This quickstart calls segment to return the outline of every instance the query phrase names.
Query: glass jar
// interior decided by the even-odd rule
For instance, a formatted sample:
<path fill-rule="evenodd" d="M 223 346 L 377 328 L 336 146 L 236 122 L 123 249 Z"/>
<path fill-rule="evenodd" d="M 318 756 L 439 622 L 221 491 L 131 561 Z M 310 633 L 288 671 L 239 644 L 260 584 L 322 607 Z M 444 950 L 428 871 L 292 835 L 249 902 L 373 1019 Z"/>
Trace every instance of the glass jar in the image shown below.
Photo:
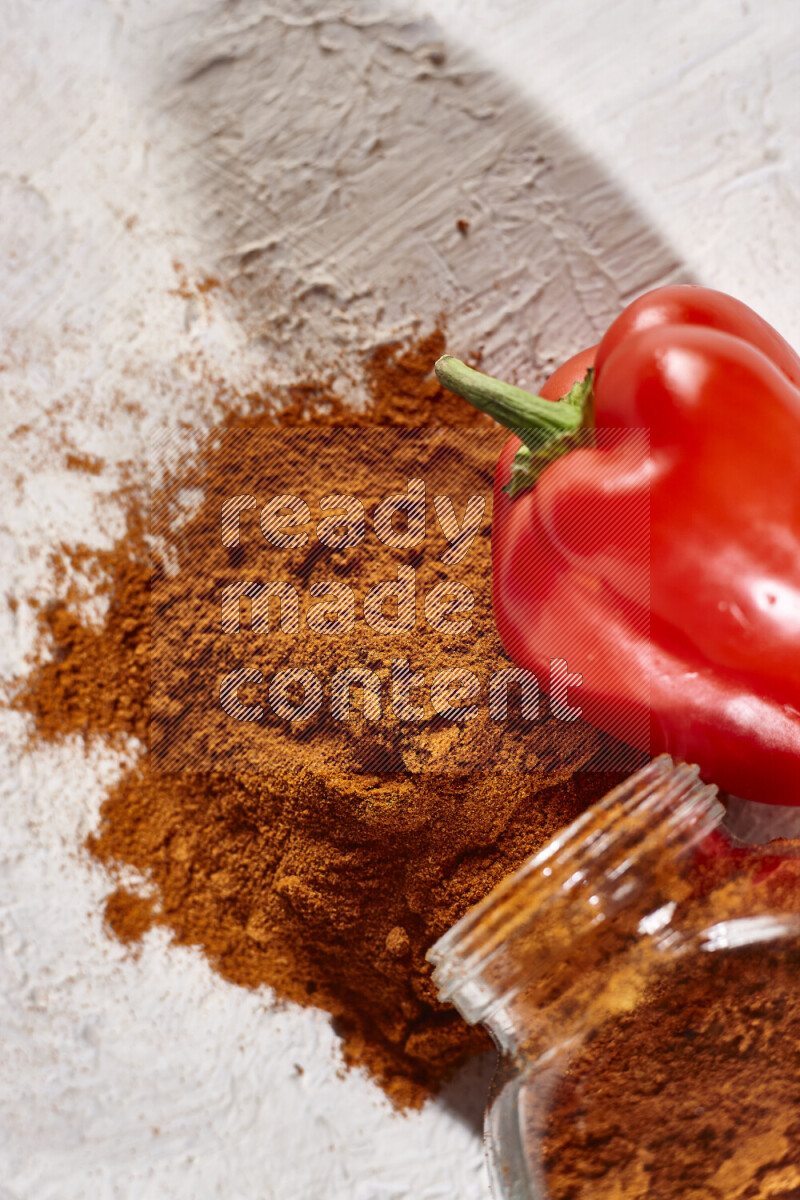
<path fill-rule="evenodd" d="M 504 1200 L 796 1200 L 800 1195 L 800 865 L 794 843 L 775 850 L 738 844 L 718 830 L 724 811 L 714 788 L 701 783 L 697 769 L 660 757 L 586 812 L 445 934 L 429 952 L 440 999 L 453 1003 L 469 1023 L 483 1022 L 501 1052 L 486 1121 L 487 1150 L 494 1193 Z"/>

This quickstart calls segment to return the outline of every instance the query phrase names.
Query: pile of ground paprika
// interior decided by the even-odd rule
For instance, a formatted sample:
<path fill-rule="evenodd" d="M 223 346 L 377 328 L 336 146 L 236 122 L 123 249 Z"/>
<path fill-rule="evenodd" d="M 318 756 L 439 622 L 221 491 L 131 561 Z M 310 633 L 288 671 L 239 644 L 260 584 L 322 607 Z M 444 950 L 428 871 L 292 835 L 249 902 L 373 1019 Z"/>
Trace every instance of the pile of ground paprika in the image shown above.
<path fill-rule="evenodd" d="M 424 953 L 441 934 L 499 881 L 619 779 L 618 774 L 580 769 L 604 753 L 606 738 L 580 721 L 563 725 L 544 714 L 536 729 L 537 753 L 526 753 L 524 730 L 511 726 L 500 742 L 485 719 L 473 736 L 478 759 L 457 776 L 444 770 L 347 773 L 330 760 L 318 770 L 302 769 L 266 748 L 262 766 L 246 771 L 154 770 L 149 759 L 151 646 L 149 602 L 154 579 L 147 554 L 147 499 L 134 488 L 127 497 L 127 532 L 108 552 L 63 546 L 60 559 L 68 577 L 76 567 L 107 599 L 107 610 L 99 626 L 82 615 L 83 592 L 69 586 L 40 611 L 42 645 L 38 660 L 16 690 L 13 704 L 31 717 L 34 740 L 56 741 L 72 735 L 116 743 L 134 737 L 139 750 L 103 804 L 99 826 L 87 842 L 88 851 L 110 870 L 105 914 L 108 931 L 134 947 L 153 925 L 166 927 L 177 944 L 197 946 L 225 979 L 239 986 L 272 988 L 277 997 L 320 1007 L 332 1014 L 347 1064 L 365 1067 L 399 1107 L 420 1104 L 465 1057 L 488 1047 L 488 1038 L 436 999 Z M 312 382 L 250 398 L 209 427 L 203 450 L 169 484 L 214 488 L 231 463 L 213 449 L 239 428 L 320 424 L 371 426 L 477 425 L 485 418 L 438 386 L 431 368 L 446 346 L 443 332 L 437 330 L 412 345 L 382 346 L 364 359 L 367 409 L 352 411 L 326 385 Z M 488 536 L 459 576 L 478 598 L 471 635 L 489 661 L 506 662 L 491 615 L 491 562 Z M 374 488 L 383 465 L 366 457 L 350 485 L 354 494 Z M 114 885 L 114 871 L 134 867 L 144 883 L 139 890 Z M 430 645 L 427 666 L 450 665 L 444 652 Z M 487 490 L 497 453 L 486 453 Z M 309 480 L 324 494 L 329 480 Z M 189 626 L 174 630 L 177 637 L 191 637 Z M 510 769 L 496 770 L 499 753 Z M 182 536 L 192 535 L 191 516 Z"/>

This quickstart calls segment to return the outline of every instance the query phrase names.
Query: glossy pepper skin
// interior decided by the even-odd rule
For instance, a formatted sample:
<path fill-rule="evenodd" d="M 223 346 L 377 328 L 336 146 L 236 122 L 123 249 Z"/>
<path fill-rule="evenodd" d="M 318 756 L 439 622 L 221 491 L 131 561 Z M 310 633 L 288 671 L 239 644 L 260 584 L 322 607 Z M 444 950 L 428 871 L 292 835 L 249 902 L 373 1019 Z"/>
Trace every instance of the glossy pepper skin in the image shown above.
<path fill-rule="evenodd" d="M 570 700 L 593 725 L 643 749 L 698 763 L 705 779 L 748 799 L 783 805 L 800 804 L 800 359 L 779 334 L 744 304 L 708 288 L 675 286 L 655 290 L 637 300 L 612 324 L 599 344 L 565 363 L 540 391 L 544 400 L 559 400 L 592 365 L 594 443 L 572 446 L 542 467 L 532 484 L 512 497 L 505 490 L 521 440 L 512 437 L 501 454 L 495 477 L 493 532 L 493 598 L 498 631 L 512 659 L 545 683 L 552 658 L 562 658 L 583 681 L 570 690 Z M 640 430 L 639 440 L 612 433 Z"/>

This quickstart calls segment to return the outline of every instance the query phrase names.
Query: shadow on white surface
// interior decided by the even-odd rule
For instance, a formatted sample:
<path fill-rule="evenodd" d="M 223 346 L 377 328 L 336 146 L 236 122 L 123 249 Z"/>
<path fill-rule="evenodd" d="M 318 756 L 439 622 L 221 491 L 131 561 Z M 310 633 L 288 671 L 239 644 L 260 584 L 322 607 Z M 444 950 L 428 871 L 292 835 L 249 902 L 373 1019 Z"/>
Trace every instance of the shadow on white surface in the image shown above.
<path fill-rule="evenodd" d="M 474 1059 L 461 1067 L 454 1077 L 445 1085 L 437 1098 L 437 1103 L 447 1110 L 465 1126 L 475 1137 L 483 1137 L 483 1120 L 487 1105 L 490 1086 L 497 1064 L 497 1055 L 492 1050 Z"/>
<path fill-rule="evenodd" d="M 532 97 L 521 93 L 483 65 L 476 49 L 456 44 L 411 5 L 292 3 L 285 1 L 265 8 L 235 2 L 183 20 L 178 37 L 150 56 L 150 105 L 161 110 L 153 158 L 167 194 L 198 238 L 198 253 L 234 294 L 238 321 L 274 371 L 326 366 L 342 352 L 354 354 L 383 338 L 446 314 L 453 350 L 482 349 L 485 366 L 534 382 L 578 348 L 595 341 L 628 299 L 646 289 L 685 275 L 674 253 L 612 179 Z"/>

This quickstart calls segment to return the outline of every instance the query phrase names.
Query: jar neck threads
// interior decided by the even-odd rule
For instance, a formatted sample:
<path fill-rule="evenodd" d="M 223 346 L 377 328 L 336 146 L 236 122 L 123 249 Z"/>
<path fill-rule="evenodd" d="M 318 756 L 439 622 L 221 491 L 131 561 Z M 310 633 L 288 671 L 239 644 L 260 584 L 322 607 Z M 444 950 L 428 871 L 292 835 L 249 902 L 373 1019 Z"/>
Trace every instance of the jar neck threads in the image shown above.
<path fill-rule="evenodd" d="M 434 965 L 433 981 L 442 1000 L 453 1003 L 469 1023 L 487 1022 L 522 988 L 541 983 L 545 991 L 533 1001 L 538 1005 L 548 1004 L 576 971 L 581 969 L 581 959 L 594 953 L 594 939 L 588 937 L 600 922 L 612 922 L 622 941 L 635 934 L 641 919 L 675 897 L 678 859 L 710 833 L 724 815 L 714 787 L 700 781 L 698 767 L 674 763 L 663 754 L 591 807 L 453 926 L 430 950 L 427 957 Z M 603 952 L 608 956 L 610 943 L 606 935 Z"/>

